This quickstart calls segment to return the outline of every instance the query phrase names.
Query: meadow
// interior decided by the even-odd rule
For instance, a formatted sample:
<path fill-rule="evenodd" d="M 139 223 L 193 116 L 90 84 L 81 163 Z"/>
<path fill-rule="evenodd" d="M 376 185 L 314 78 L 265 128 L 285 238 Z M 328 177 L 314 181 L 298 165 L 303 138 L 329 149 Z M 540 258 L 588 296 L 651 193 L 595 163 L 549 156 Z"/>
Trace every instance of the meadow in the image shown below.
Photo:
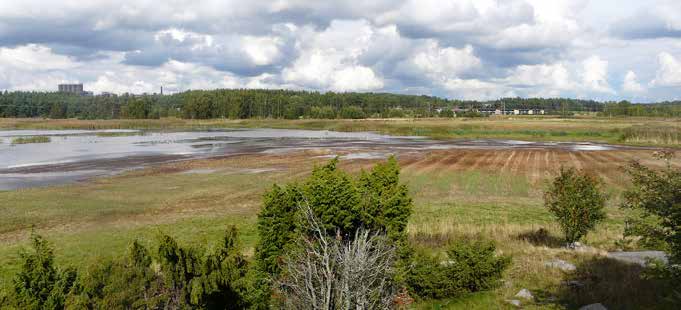
<path fill-rule="evenodd" d="M 569 308 L 600 301 L 618 309 L 654 307 L 664 283 L 639 278 L 640 268 L 605 259 L 604 252 L 618 249 L 626 213 L 618 207 L 620 192 L 629 185 L 622 167 L 635 158 L 650 166 L 660 165 L 646 149 L 577 152 L 562 150 L 485 150 L 455 149 L 404 153 L 399 156 L 403 181 L 407 183 L 415 200 L 415 208 L 408 227 L 411 242 L 420 250 L 440 252 L 450 240 L 465 237 L 481 237 L 495 240 L 500 251 L 513 257 L 511 268 L 506 273 L 503 286 L 491 292 L 478 293 L 462 299 L 417 302 L 413 307 L 422 309 L 457 308 L 487 309 L 511 307 L 506 301 L 523 287 L 535 293 L 535 301 L 524 308 Z M 242 246 L 247 255 L 252 255 L 257 236 L 255 224 L 264 193 L 273 184 L 298 180 L 309 174 L 314 164 L 323 164 L 327 159 L 317 157 L 330 152 L 322 149 L 285 154 L 264 154 L 177 162 L 77 184 L 0 192 L 0 272 L 0 288 L 7 289 L 11 284 L 11 276 L 18 268 L 19 250 L 26 246 L 31 230 L 42 234 L 55 245 L 58 263 L 79 267 L 119 254 L 136 238 L 146 245 L 153 245 L 161 231 L 174 236 L 181 242 L 211 245 L 229 224 L 239 227 Z M 602 178 L 611 197 L 607 209 L 609 218 L 585 239 L 591 250 L 582 253 L 563 249 L 558 228 L 542 204 L 543 188 L 561 166 L 573 166 L 590 171 Z M 539 120 L 545 128 L 551 123 L 553 130 L 589 132 L 603 126 L 617 129 L 618 123 L 595 123 L 586 129 L 567 122 Z M 341 167 L 355 173 L 372 165 L 378 160 L 355 159 L 341 161 Z M 577 265 L 577 271 L 568 274 L 543 264 L 558 257 Z M 280 122 L 302 127 L 363 125 L 375 126 L 369 121 L 329 123 Z M 500 124 L 512 130 L 531 120 L 510 120 Z M 443 127 L 444 121 L 410 121 L 419 126 Z M 564 283 L 577 279 L 584 286 L 572 290 Z M 394 121 L 394 128 L 407 128 L 402 121 Z M 471 125 L 482 126 L 483 120 L 470 120 Z M 233 121 L 212 121 L 231 126 Z M 252 126 L 258 122 L 241 122 L 245 126 Z M 158 122 L 179 122 L 179 120 L 162 120 Z M 681 165 L 678 158 L 673 165 Z"/>
<path fill-rule="evenodd" d="M 589 115 L 570 118 L 559 118 L 551 116 L 493 116 L 484 118 L 396 119 L 323 120 L 311 119 L 292 120 L 276 119 L 256 119 L 238 120 L 222 119 L 196 120 L 173 118 L 164 118 L 156 120 L 135 120 L 127 119 L 105 120 L 49 119 L 0 119 L 0 129 L 136 129 L 159 130 L 195 130 L 225 128 L 272 128 L 350 131 L 371 131 L 394 135 L 423 136 L 438 139 L 471 139 L 492 138 L 537 141 L 588 141 L 634 145 L 678 146 L 681 142 L 681 121 L 677 118 L 653 118 L 637 117 L 621 118 L 597 117 Z"/>

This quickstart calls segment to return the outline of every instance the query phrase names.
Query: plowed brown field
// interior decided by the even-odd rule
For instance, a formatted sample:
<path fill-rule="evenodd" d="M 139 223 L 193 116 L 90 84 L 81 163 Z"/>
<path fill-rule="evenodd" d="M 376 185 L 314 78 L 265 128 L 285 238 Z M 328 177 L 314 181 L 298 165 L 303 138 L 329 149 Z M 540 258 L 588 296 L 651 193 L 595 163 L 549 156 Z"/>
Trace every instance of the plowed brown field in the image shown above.
<path fill-rule="evenodd" d="M 520 176 L 525 176 L 531 183 L 536 184 L 555 174 L 562 167 L 572 167 L 585 170 L 598 176 L 608 184 L 620 187 L 626 185 L 626 178 L 625 167 L 635 159 L 647 165 L 662 167 L 663 163 L 652 158 L 652 151 L 646 150 L 583 151 L 555 150 L 524 149 L 486 150 L 456 149 L 458 150 L 433 151 L 424 155 L 411 154 L 402 156 L 399 161 L 405 173 L 414 174 L 432 173 L 437 174 L 444 172 L 461 171 L 473 171 L 477 170 L 492 173 L 510 174 Z M 681 162 L 677 158 L 672 165 L 681 166 Z"/>

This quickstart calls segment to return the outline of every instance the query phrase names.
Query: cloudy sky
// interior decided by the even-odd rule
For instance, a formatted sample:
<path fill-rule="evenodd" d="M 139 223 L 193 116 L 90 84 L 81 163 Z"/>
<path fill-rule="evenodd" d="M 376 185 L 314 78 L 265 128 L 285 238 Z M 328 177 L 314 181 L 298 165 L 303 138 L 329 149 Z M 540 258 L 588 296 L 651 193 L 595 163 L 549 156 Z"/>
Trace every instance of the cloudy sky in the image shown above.
<path fill-rule="evenodd" d="M 130 1 L 112 0 L 88 1 L 0 0 L 0 90 L 56 90 L 56 84 L 64 82 L 83 82 L 87 90 L 118 92 L 157 92 L 161 85 L 168 93 L 192 89 L 235 88 L 285 88 L 327 91 L 382 91 L 433 95 L 464 99 L 487 99 L 507 96 L 592 98 L 600 100 L 624 99 L 645 102 L 681 98 L 681 0 L 422 0 L 406 1 L 202 0 Z"/>

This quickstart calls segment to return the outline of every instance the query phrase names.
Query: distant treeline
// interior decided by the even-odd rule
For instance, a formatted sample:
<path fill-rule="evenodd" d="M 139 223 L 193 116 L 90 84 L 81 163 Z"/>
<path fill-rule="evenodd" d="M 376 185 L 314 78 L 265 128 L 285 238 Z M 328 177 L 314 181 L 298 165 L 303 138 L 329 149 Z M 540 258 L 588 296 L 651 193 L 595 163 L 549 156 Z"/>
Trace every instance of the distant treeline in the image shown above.
<path fill-rule="evenodd" d="M 473 111 L 496 109 L 542 109 L 547 114 L 569 115 L 574 113 L 595 112 L 605 116 L 681 116 L 681 102 L 667 102 L 652 104 L 633 104 L 625 101 L 613 102 L 559 98 L 504 98 L 492 101 L 470 101 L 454 100 L 436 97 L 382 93 L 345 93 L 280 90 L 238 89 L 204 90 L 184 92 L 170 95 L 157 95 L 83 96 L 54 92 L 0 92 L 0 117 L 36 117 L 98 119 L 179 117 L 188 118 L 228 118 L 237 119 L 260 118 L 283 118 L 287 119 L 310 118 L 334 118 L 355 119 L 373 117 L 452 117 L 456 115 L 477 116 Z"/>

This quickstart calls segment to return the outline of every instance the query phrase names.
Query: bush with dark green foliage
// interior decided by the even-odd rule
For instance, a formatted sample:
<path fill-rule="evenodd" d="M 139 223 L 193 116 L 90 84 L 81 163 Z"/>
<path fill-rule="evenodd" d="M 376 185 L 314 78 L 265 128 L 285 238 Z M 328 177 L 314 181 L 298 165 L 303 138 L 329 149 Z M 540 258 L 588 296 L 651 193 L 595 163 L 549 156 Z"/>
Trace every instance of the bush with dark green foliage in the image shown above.
<path fill-rule="evenodd" d="M 357 180 L 337 167 L 338 159 L 334 159 L 326 165 L 315 167 L 310 177 L 298 184 L 290 184 L 283 188 L 276 185 L 265 196 L 263 207 L 258 217 L 258 230 L 260 238 L 255 254 L 259 270 L 269 277 L 275 277 L 279 274 L 281 259 L 301 234 L 309 234 L 300 221 L 299 206 L 303 203 L 313 211 L 315 217 L 319 219 L 326 234 L 345 239 L 352 239 L 358 229 L 363 228 L 376 233 L 385 233 L 392 242 L 397 242 L 400 257 L 406 257 L 408 252 L 406 241 L 406 227 L 413 203 L 406 186 L 399 183 L 399 169 L 396 158 L 392 157 L 385 163 L 378 164 L 369 172 L 362 172 Z"/>
<path fill-rule="evenodd" d="M 179 307 L 186 307 L 208 309 L 241 309 L 246 307 L 246 296 L 244 279 L 247 272 L 247 262 L 237 247 L 237 233 L 235 227 L 231 227 L 227 232 L 216 249 L 203 255 L 197 249 L 180 247 L 175 240 L 168 236 L 162 236 L 161 243 L 158 248 L 158 254 L 161 272 L 163 276 L 164 288 L 169 291 L 170 302 L 175 303 Z"/>
<path fill-rule="evenodd" d="M 119 260 L 102 261 L 91 265 L 81 274 L 67 303 L 68 308 L 97 309 L 153 309 L 160 308 L 169 301 L 163 294 L 162 284 L 154 271 L 151 267 L 152 259 L 148 250 L 136 240 L 130 245 L 126 257 Z"/>
<path fill-rule="evenodd" d="M 667 251 L 670 255 L 671 267 L 675 264 L 681 264 L 681 169 L 675 168 L 671 165 L 672 152 L 659 152 L 657 156 L 667 162 L 666 169 L 659 171 L 646 167 L 637 162 L 633 162 L 628 169 L 632 182 L 632 187 L 624 193 L 623 208 L 637 211 L 636 217 L 629 218 L 625 235 L 641 237 L 640 241 L 644 247 L 653 247 Z M 674 277 L 681 281 L 681 267 L 673 270 L 669 270 Z"/>
<path fill-rule="evenodd" d="M 399 168 L 395 158 L 391 157 L 386 163 L 378 164 L 369 172 L 363 171 L 356 181 L 349 174 L 337 168 L 338 159 L 334 159 L 326 165 L 315 167 L 310 177 L 299 184 L 291 184 L 283 188 L 277 185 L 265 196 L 264 205 L 258 217 L 258 228 L 260 240 L 256 249 L 256 256 L 265 271 L 276 274 L 276 264 L 286 247 L 299 235 L 298 206 L 303 202 L 309 205 L 329 235 L 339 235 L 344 238 L 351 238 L 360 227 L 377 232 L 385 232 L 393 241 L 406 240 L 406 227 L 413 203 L 406 186 L 399 183 Z"/>
<path fill-rule="evenodd" d="M 607 218 L 604 209 L 607 198 L 607 195 L 601 191 L 601 182 L 594 176 L 577 170 L 573 168 L 561 168 L 559 175 L 555 178 L 548 188 L 544 195 L 544 203 L 547 209 L 553 214 L 565 235 L 566 241 L 569 245 L 573 244 L 578 241 L 590 231 L 594 229 L 597 224 Z"/>
<path fill-rule="evenodd" d="M 411 293 L 424 298 L 446 298 L 459 296 L 463 294 L 491 289 L 497 286 L 505 269 L 509 266 L 511 261 L 510 257 L 497 255 L 494 243 L 490 241 L 476 241 L 462 240 L 449 245 L 447 252 L 447 258 L 443 260 L 438 257 L 421 253 L 415 255 L 406 277 L 408 286 Z"/>
<path fill-rule="evenodd" d="M 31 238 L 32 251 L 24 251 L 20 252 L 20 258 L 22 262 L 21 269 L 14 279 L 14 295 L 10 296 L 10 300 L 18 309 L 63 309 L 65 304 L 66 297 L 71 289 L 75 280 L 77 275 L 74 269 L 70 268 L 60 270 L 55 266 L 53 250 L 47 241 L 39 235 L 33 234 Z"/>
<path fill-rule="evenodd" d="M 89 267 L 77 277 L 75 272 L 70 269 L 60 271 L 54 265 L 54 256 L 51 249 L 43 238 L 36 236 L 32 238 L 34 253 L 22 252 L 23 267 L 14 280 L 14 294 L 1 304 L 0 307 L 13 306 L 19 309 L 62 309 L 66 308 L 85 309 L 243 309 L 249 307 L 248 267 L 245 259 L 238 249 L 236 228 L 231 227 L 213 250 L 208 251 L 200 248 L 180 247 L 172 237 L 165 235 L 161 236 L 156 259 L 152 258 L 150 252 L 137 241 L 133 242 L 124 258 L 111 261 L 103 261 Z"/>
<path fill-rule="evenodd" d="M 297 221 L 297 208 L 302 199 L 302 193 L 296 184 L 290 184 L 283 188 L 275 184 L 270 192 L 265 193 L 263 207 L 258 217 L 258 223 L 259 241 L 256 250 L 256 259 L 260 270 L 269 274 L 278 274 L 279 270 L 278 260 L 283 254 L 287 246 L 293 243 L 296 237 Z"/>

